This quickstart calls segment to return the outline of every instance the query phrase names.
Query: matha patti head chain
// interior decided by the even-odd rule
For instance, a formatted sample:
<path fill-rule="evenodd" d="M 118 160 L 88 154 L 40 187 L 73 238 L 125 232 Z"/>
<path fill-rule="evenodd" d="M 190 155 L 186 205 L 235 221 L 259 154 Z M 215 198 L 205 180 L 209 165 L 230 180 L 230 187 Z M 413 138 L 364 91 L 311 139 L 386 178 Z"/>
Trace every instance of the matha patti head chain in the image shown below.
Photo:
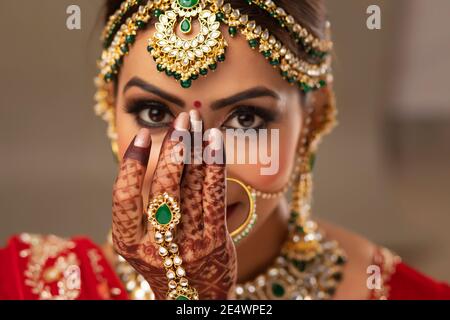
<path fill-rule="evenodd" d="M 125 0 L 110 18 L 102 34 L 104 48 L 99 64 L 100 72 L 96 80 L 97 92 L 95 97 L 97 114 L 102 116 L 109 124 L 108 134 L 113 142 L 113 151 L 118 152 L 114 142 L 116 138 L 113 109 L 113 98 L 110 94 L 109 84 L 116 80 L 125 57 L 136 40 L 137 33 L 146 28 L 153 20 L 155 29 L 148 41 L 147 50 L 155 62 L 157 70 L 178 81 L 183 88 L 189 88 L 195 80 L 219 68 L 219 63 L 225 61 L 227 47 L 233 44 L 227 42 L 223 34 L 226 26 L 231 38 L 241 35 L 248 41 L 249 47 L 260 52 L 273 67 L 278 69 L 284 79 L 304 92 L 308 92 L 326 86 L 328 82 L 332 81 L 330 52 L 333 46 L 331 40 L 318 38 L 313 33 L 303 26 L 291 15 L 271 0 L 246 0 L 247 6 L 256 6 L 268 13 L 268 19 L 273 18 L 290 35 L 306 54 L 305 58 L 299 57 L 266 28 L 259 25 L 246 14 L 241 14 L 240 10 L 234 8 L 225 0 Z"/>

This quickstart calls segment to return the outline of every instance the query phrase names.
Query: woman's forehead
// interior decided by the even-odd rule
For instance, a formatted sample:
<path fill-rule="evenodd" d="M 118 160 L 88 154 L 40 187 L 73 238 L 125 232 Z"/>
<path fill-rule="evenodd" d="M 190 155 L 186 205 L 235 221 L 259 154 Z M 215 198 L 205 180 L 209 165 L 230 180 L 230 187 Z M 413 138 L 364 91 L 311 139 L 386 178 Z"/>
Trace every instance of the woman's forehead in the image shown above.
<path fill-rule="evenodd" d="M 263 56 L 256 51 L 251 49 L 246 41 L 243 37 L 237 36 L 233 38 L 229 37 L 225 37 L 229 44 L 226 55 L 226 61 L 218 63 L 216 71 L 209 70 L 207 76 L 202 76 L 192 83 L 191 87 L 187 89 L 181 87 L 177 81 L 172 77 L 168 77 L 164 72 L 158 72 L 156 64 L 147 50 L 147 42 L 154 32 L 153 27 L 139 34 L 134 45 L 130 50 L 129 54 L 125 57 L 119 78 L 119 91 L 122 91 L 128 81 L 137 77 L 153 85 L 182 97 L 197 99 L 201 98 L 204 100 L 209 98 L 212 100 L 229 95 L 247 88 L 258 87 L 266 87 L 282 94 L 282 92 L 297 92 L 296 88 L 288 84 L 280 77 L 279 72 L 269 64 Z"/>

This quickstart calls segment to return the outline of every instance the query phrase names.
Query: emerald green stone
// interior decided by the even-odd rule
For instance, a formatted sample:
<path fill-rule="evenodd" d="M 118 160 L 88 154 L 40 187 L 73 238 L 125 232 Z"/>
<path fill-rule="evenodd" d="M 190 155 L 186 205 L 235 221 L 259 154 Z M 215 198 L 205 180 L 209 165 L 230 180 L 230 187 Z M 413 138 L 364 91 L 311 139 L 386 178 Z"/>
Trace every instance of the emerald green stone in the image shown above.
<path fill-rule="evenodd" d="M 179 295 L 176 299 L 177 300 L 191 300 L 189 298 L 183 295 Z"/>
<path fill-rule="evenodd" d="M 129 49 L 127 45 L 122 45 L 120 48 L 121 52 L 125 54 L 128 53 Z"/>
<path fill-rule="evenodd" d="M 226 55 L 222 54 L 217 57 L 217 61 L 221 62 L 225 61 L 225 56 Z"/>
<path fill-rule="evenodd" d="M 143 29 L 145 26 L 145 22 L 141 20 L 138 20 L 136 23 L 136 24 L 139 29 Z"/>
<path fill-rule="evenodd" d="M 198 4 L 199 0 L 178 0 L 178 4 L 183 8 L 191 8 Z"/>
<path fill-rule="evenodd" d="M 274 60 L 270 60 L 270 64 L 273 66 L 279 65 L 280 61 L 277 59 L 272 59 Z"/>
<path fill-rule="evenodd" d="M 185 18 L 186 19 L 183 19 L 181 23 L 180 28 L 183 33 L 189 33 L 191 30 L 191 24 L 189 20 Z"/>
<path fill-rule="evenodd" d="M 105 81 L 109 82 L 109 81 L 113 80 L 114 77 L 112 73 L 106 73 L 104 77 Z"/>
<path fill-rule="evenodd" d="M 165 69 L 163 65 L 159 64 L 157 64 L 157 70 L 160 72 L 164 71 Z"/>
<path fill-rule="evenodd" d="M 126 43 L 130 44 L 134 43 L 135 39 L 135 36 L 133 35 L 127 35 L 125 39 Z"/>
<path fill-rule="evenodd" d="M 157 18 L 162 14 L 162 10 L 158 9 L 156 9 L 153 11 L 153 15 Z"/>
<path fill-rule="evenodd" d="M 159 224 L 164 225 L 169 224 L 172 219 L 172 212 L 171 212 L 169 207 L 165 203 L 158 208 L 156 213 L 155 216 L 156 219 Z"/>
<path fill-rule="evenodd" d="M 248 41 L 251 48 L 256 48 L 258 46 L 259 42 L 257 39 L 252 39 Z"/>
<path fill-rule="evenodd" d="M 199 75 L 198 77 L 198 74 L 193 74 L 190 78 L 191 80 L 195 80 L 198 79 Z"/>
<path fill-rule="evenodd" d="M 223 13 L 222 12 L 218 12 L 216 15 L 216 19 L 219 21 L 222 21 L 224 18 L 225 17 Z"/>
<path fill-rule="evenodd" d="M 301 83 L 302 90 L 306 93 L 310 92 L 312 89 L 309 85 L 305 83 Z"/>
<path fill-rule="evenodd" d="M 174 73 L 168 69 L 166 69 L 165 72 L 167 76 L 171 77 Z"/>
<path fill-rule="evenodd" d="M 181 74 L 177 73 L 176 74 L 175 72 L 174 77 L 176 80 L 180 80 L 181 78 Z"/>
<path fill-rule="evenodd" d="M 277 297 L 281 297 L 285 294 L 285 290 L 283 286 L 281 284 L 277 283 L 273 283 L 272 286 L 272 293 Z"/>
<path fill-rule="evenodd" d="M 192 82 L 189 78 L 188 80 L 182 80 L 180 83 L 183 88 L 187 89 L 187 88 L 191 87 Z"/>
<path fill-rule="evenodd" d="M 147 49 L 147 50 L 150 54 L 151 52 L 152 51 L 155 49 L 151 46 L 148 46 Z"/>
<path fill-rule="evenodd" d="M 228 31 L 231 37 L 233 37 L 237 34 L 237 30 L 236 27 L 232 27 L 234 26 L 230 27 L 229 27 Z"/>
<path fill-rule="evenodd" d="M 200 69 L 200 71 L 199 71 L 201 75 L 205 76 L 206 74 L 207 76 L 208 70 L 209 69 Z"/>
<path fill-rule="evenodd" d="M 319 83 L 320 87 L 325 87 L 326 85 L 326 81 L 324 80 L 320 80 Z"/>
<path fill-rule="evenodd" d="M 217 64 L 215 63 L 211 64 L 210 63 L 209 67 L 211 70 L 215 70 L 217 68 Z"/>
<path fill-rule="evenodd" d="M 271 55 L 271 51 L 269 50 L 265 51 L 264 50 L 263 55 L 264 57 L 269 58 Z"/>

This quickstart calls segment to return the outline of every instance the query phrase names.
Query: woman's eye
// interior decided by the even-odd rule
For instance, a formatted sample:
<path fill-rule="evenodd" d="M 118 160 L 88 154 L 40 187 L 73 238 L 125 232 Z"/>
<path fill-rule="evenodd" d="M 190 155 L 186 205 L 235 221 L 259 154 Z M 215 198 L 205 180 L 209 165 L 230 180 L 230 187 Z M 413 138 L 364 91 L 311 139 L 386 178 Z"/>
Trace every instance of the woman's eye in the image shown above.
<path fill-rule="evenodd" d="M 173 121 L 174 117 L 165 106 L 159 105 L 155 105 L 140 109 L 142 110 L 137 114 L 138 121 L 141 125 L 153 127 L 159 127 L 169 125 Z"/>
<path fill-rule="evenodd" d="M 253 112 L 245 112 L 235 113 L 234 115 L 230 116 L 223 126 L 227 128 L 240 129 L 256 129 L 260 128 L 265 127 L 266 121 L 261 117 Z"/>

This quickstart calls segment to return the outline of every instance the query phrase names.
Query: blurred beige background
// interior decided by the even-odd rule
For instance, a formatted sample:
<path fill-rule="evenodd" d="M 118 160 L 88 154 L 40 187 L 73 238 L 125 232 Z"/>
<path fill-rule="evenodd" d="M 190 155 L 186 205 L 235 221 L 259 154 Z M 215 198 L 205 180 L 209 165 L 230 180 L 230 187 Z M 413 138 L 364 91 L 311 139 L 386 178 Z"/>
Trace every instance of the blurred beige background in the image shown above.
<path fill-rule="evenodd" d="M 450 5 L 449 0 L 384 0 L 328 0 L 336 47 L 335 73 L 340 125 L 322 146 L 318 159 L 315 189 L 315 211 L 317 215 L 365 235 L 372 240 L 396 250 L 406 262 L 435 277 L 450 281 L 450 93 L 448 82 L 450 71 L 450 43 L 447 22 Z M 22 231 L 59 234 L 64 236 L 84 234 L 99 242 L 103 241 L 110 225 L 111 188 L 116 172 L 115 166 L 105 134 L 105 126 L 92 112 L 93 78 L 100 45 L 98 41 L 102 1 L 82 0 L 31 0 L 15 1 L 0 0 L 0 36 L 2 43 L 0 66 L 0 246 L 4 245 L 8 236 Z M 371 4 L 378 4 L 382 10 L 382 30 L 372 32 L 366 28 L 366 8 Z M 82 12 L 82 31 L 66 30 L 66 8 L 71 4 L 80 5 Z"/>

